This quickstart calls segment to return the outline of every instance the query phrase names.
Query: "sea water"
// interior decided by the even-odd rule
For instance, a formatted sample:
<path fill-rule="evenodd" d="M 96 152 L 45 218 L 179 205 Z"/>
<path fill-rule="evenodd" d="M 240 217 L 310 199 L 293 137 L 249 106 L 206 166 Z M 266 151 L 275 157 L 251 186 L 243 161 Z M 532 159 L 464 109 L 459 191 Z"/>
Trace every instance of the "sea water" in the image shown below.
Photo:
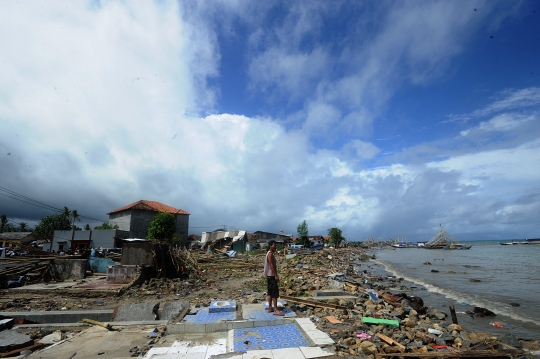
<path fill-rule="evenodd" d="M 540 252 L 540 245 L 513 245 L 503 246 L 494 241 L 477 241 L 465 243 L 474 246 L 469 250 L 435 250 L 411 248 L 387 249 L 373 251 L 377 262 L 385 268 L 373 263 L 369 264 L 362 264 L 360 268 L 364 269 L 369 265 L 374 274 L 381 274 L 385 271 L 391 274 L 404 279 L 408 285 L 416 287 L 411 294 L 423 298 L 425 306 L 433 307 L 449 314 L 448 306 L 455 306 L 459 323 L 471 331 L 499 334 L 513 333 L 519 338 L 540 340 Z M 470 311 L 476 306 L 488 309 L 495 313 L 496 317 L 472 317 L 465 312 Z M 508 303 L 516 303 L 520 306 L 513 306 Z"/>

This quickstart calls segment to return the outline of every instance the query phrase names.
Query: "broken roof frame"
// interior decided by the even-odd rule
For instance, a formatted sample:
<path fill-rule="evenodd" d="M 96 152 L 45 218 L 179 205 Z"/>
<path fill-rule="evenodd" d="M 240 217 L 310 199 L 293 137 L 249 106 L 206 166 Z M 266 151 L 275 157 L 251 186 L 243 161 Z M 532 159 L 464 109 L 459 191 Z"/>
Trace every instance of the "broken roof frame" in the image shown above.
<path fill-rule="evenodd" d="M 449 245 L 457 245 L 461 244 L 458 240 L 445 231 L 446 230 L 441 229 L 440 231 L 425 244 L 425 246 Z"/>

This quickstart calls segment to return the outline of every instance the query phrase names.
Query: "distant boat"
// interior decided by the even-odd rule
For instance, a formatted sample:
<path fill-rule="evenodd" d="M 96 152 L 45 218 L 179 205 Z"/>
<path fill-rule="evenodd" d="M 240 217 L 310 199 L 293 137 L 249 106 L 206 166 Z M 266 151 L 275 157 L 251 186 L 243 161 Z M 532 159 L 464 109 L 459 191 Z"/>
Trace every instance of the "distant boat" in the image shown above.
<path fill-rule="evenodd" d="M 530 243 L 526 241 L 516 241 L 512 240 L 511 242 L 499 242 L 499 244 L 504 245 L 527 245 Z"/>
<path fill-rule="evenodd" d="M 533 239 L 526 239 L 525 241 L 529 244 L 540 244 L 540 238 L 537 238 Z"/>
<path fill-rule="evenodd" d="M 473 246 L 467 246 L 461 243 L 445 231 L 441 229 L 434 237 L 423 246 L 423 248 L 428 249 L 433 249 L 454 250 L 468 250 Z"/>
<path fill-rule="evenodd" d="M 414 243 L 400 242 L 392 244 L 391 243 L 391 247 L 396 248 L 418 248 L 418 245 Z"/>

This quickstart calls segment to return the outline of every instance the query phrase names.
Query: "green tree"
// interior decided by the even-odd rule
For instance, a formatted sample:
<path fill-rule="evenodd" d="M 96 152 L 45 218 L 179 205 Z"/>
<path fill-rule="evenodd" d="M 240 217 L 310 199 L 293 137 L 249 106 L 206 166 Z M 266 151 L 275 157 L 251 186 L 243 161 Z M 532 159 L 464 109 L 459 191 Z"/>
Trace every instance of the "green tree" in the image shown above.
<path fill-rule="evenodd" d="M 71 224 L 69 218 L 62 213 L 54 215 L 50 215 L 43 218 L 40 221 L 36 226 L 33 231 L 34 234 L 50 240 L 52 240 L 54 234 L 54 230 L 72 230 Z"/>
<path fill-rule="evenodd" d="M 297 232 L 299 240 L 299 243 L 303 244 L 305 248 L 309 248 L 311 245 L 309 238 L 308 226 L 305 220 L 297 226 Z"/>
<path fill-rule="evenodd" d="M 331 227 L 333 228 L 328 229 L 329 241 L 329 243 L 334 245 L 337 249 L 340 246 L 341 242 L 346 239 L 342 236 L 342 230 L 336 227 Z"/>
<path fill-rule="evenodd" d="M 72 219 L 72 228 L 75 230 L 77 230 L 77 228 L 80 230 L 80 228 L 79 228 L 75 226 L 75 220 L 80 221 L 81 216 L 80 215 L 77 210 L 72 210 L 70 213 L 70 215 Z"/>
<path fill-rule="evenodd" d="M 91 230 L 91 228 L 89 224 L 87 224 L 84 226 L 84 230 Z"/>
<path fill-rule="evenodd" d="M 174 237 L 176 230 L 176 220 L 173 214 L 166 212 L 159 212 L 154 218 L 150 224 L 147 237 L 148 239 L 152 239 L 158 241 L 163 241 L 168 243 L 172 243 L 176 242 L 173 237 Z"/>
<path fill-rule="evenodd" d="M 116 225 L 111 225 L 107 222 L 105 222 L 101 224 L 103 225 L 96 226 L 95 225 L 94 230 L 105 230 L 118 229 L 119 227 L 119 226 L 115 224 Z"/>
<path fill-rule="evenodd" d="M 7 218 L 8 217 L 4 214 L 0 215 L 0 232 L 4 232 L 4 230 L 6 226 L 9 221 Z"/>

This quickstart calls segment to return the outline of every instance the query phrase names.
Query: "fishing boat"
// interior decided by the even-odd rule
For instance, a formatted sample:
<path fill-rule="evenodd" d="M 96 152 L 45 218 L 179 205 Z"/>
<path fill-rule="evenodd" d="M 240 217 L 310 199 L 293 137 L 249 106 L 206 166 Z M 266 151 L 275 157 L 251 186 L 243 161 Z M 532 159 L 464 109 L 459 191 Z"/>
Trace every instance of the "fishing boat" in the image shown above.
<path fill-rule="evenodd" d="M 397 241 L 396 239 L 393 244 L 392 242 L 391 247 L 396 248 L 418 248 L 418 246 L 416 243 L 412 243 L 407 241 Z"/>
<path fill-rule="evenodd" d="M 512 240 L 511 242 L 499 242 L 499 244 L 504 245 L 527 245 L 530 243 L 526 241 L 516 241 Z"/>
<path fill-rule="evenodd" d="M 540 238 L 537 238 L 533 239 L 526 239 L 525 241 L 530 244 L 540 244 Z"/>
<path fill-rule="evenodd" d="M 429 249 L 457 250 L 468 250 L 473 246 L 467 246 L 461 243 L 445 231 L 441 229 L 432 239 L 425 244 L 422 248 Z"/>

